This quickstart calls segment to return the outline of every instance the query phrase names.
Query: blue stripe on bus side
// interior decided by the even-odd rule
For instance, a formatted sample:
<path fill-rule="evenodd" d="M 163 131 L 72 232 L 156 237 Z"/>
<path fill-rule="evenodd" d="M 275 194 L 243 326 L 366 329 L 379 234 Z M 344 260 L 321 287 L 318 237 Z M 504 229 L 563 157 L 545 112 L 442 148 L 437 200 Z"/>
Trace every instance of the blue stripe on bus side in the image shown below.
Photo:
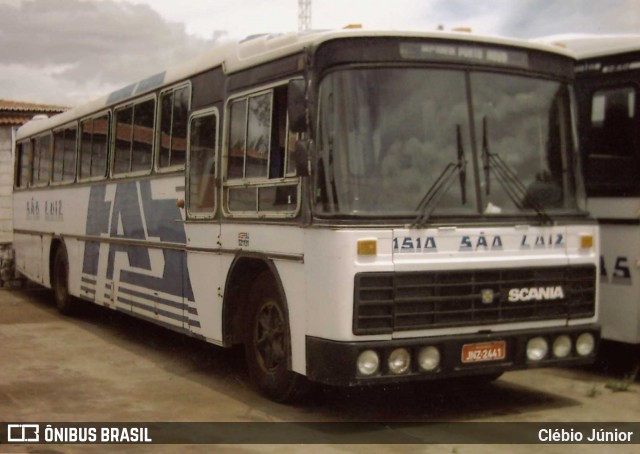
<path fill-rule="evenodd" d="M 169 329 L 173 331 L 185 334 L 197 339 L 206 340 L 206 339 L 203 335 L 195 333 L 186 328 L 181 327 L 177 325 L 174 325 L 140 313 L 134 313 L 135 317 Z M 130 310 L 127 310 L 121 307 L 116 307 L 116 310 L 119 312 L 130 314 Z M 199 323 L 195 326 L 199 327 Z"/>
<path fill-rule="evenodd" d="M 119 292 L 151 301 L 178 309 L 183 310 L 188 309 L 187 305 L 162 298 L 154 295 L 150 295 L 123 287 L 118 287 Z"/>
<path fill-rule="evenodd" d="M 168 300 L 155 296 L 145 294 L 131 289 L 120 287 L 119 292 L 150 301 L 156 302 L 180 310 L 186 310 L 188 314 L 198 315 L 197 309 L 190 307 L 185 304 Z M 143 303 L 135 302 L 126 298 L 118 297 L 118 302 L 131 305 L 139 308 L 145 310 L 165 316 L 169 318 L 188 323 L 191 326 L 200 328 L 201 326 L 199 321 L 167 311 L 150 306 Z"/>
<path fill-rule="evenodd" d="M 184 323 L 188 323 L 189 321 L 188 317 L 185 317 L 182 315 L 175 314 L 161 309 L 156 309 L 155 307 L 147 305 L 143 303 L 136 302 L 125 298 L 118 297 L 118 302 L 130 305 L 137 308 L 168 318 Z"/>

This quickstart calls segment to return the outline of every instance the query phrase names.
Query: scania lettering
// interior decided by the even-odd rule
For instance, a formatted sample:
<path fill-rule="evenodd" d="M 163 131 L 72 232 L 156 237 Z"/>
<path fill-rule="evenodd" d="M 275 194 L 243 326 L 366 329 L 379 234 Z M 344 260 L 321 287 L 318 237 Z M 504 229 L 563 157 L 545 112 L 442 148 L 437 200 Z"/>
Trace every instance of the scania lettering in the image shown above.
<path fill-rule="evenodd" d="M 548 287 L 513 289 L 509 290 L 509 301 L 513 302 L 535 300 L 549 300 L 564 299 L 565 297 L 562 287 Z"/>
<path fill-rule="evenodd" d="M 515 369 L 592 363 L 599 339 L 597 293 L 599 256 L 598 227 L 585 210 L 572 116 L 573 59 L 566 51 L 551 46 L 465 33 L 427 33 L 344 30 L 257 36 L 216 48 L 196 61 L 154 75 L 57 116 L 25 125 L 16 136 L 14 211 L 16 266 L 23 275 L 51 289 L 61 312 L 71 312 L 78 298 L 155 323 L 225 348 L 243 344 L 249 376 L 258 391 L 280 402 L 298 398 L 310 381 L 328 385 L 357 386 L 475 376 L 479 382 Z M 516 288 L 518 303 L 508 300 Z"/>

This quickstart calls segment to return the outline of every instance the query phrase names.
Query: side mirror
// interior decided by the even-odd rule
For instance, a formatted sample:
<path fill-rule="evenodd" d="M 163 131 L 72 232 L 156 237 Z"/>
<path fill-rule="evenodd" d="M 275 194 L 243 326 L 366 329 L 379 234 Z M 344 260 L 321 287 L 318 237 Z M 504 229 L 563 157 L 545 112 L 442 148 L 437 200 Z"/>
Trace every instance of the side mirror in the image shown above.
<path fill-rule="evenodd" d="M 306 97 L 306 84 L 304 80 L 300 79 L 294 79 L 289 82 L 287 96 L 288 103 L 287 110 L 289 121 L 289 128 L 291 132 L 298 133 L 302 133 L 307 131 L 307 120 Z"/>
<path fill-rule="evenodd" d="M 295 154 L 296 172 L 297 176 L 309 176 L 309 154 L 310 156 L 309 148 L 310 142 L 306 140 L 298 140 L 295 147 Z"/>

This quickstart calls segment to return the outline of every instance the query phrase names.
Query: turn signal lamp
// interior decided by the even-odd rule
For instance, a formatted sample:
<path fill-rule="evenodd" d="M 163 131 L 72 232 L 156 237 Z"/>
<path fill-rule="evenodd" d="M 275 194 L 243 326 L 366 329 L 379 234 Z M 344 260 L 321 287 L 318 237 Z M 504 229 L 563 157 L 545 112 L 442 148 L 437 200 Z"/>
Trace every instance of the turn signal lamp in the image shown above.
<path fill-rule="evenodd" d="M 357 244 L 357 249 L 358 255 L 377 255 L 377 239 L 368 239 L 366 240 L 359 240 Z"/>
<path fill-rule="evenodd" d="M 580 248 L 583 249 L 589 249 L 593 247 L 593 236 L 591 235 L 581 235 L 580 238 Z"/>

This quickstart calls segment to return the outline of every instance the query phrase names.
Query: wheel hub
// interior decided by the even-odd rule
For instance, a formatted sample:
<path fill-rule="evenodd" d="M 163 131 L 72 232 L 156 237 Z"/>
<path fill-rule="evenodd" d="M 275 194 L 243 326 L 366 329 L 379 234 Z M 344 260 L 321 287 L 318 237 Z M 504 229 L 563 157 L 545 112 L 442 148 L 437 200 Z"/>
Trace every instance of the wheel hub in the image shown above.
<path fill-rule="evenodd" d="M 274 301 L 267 301 L 261 308 L 256 318 L 255 335 L 255 346 L 259 364 L 264 371 L 271 374 L 275 373 L 281 366 L 285 359 L 285 341 L 284 316 L 278 304 Z"/>

